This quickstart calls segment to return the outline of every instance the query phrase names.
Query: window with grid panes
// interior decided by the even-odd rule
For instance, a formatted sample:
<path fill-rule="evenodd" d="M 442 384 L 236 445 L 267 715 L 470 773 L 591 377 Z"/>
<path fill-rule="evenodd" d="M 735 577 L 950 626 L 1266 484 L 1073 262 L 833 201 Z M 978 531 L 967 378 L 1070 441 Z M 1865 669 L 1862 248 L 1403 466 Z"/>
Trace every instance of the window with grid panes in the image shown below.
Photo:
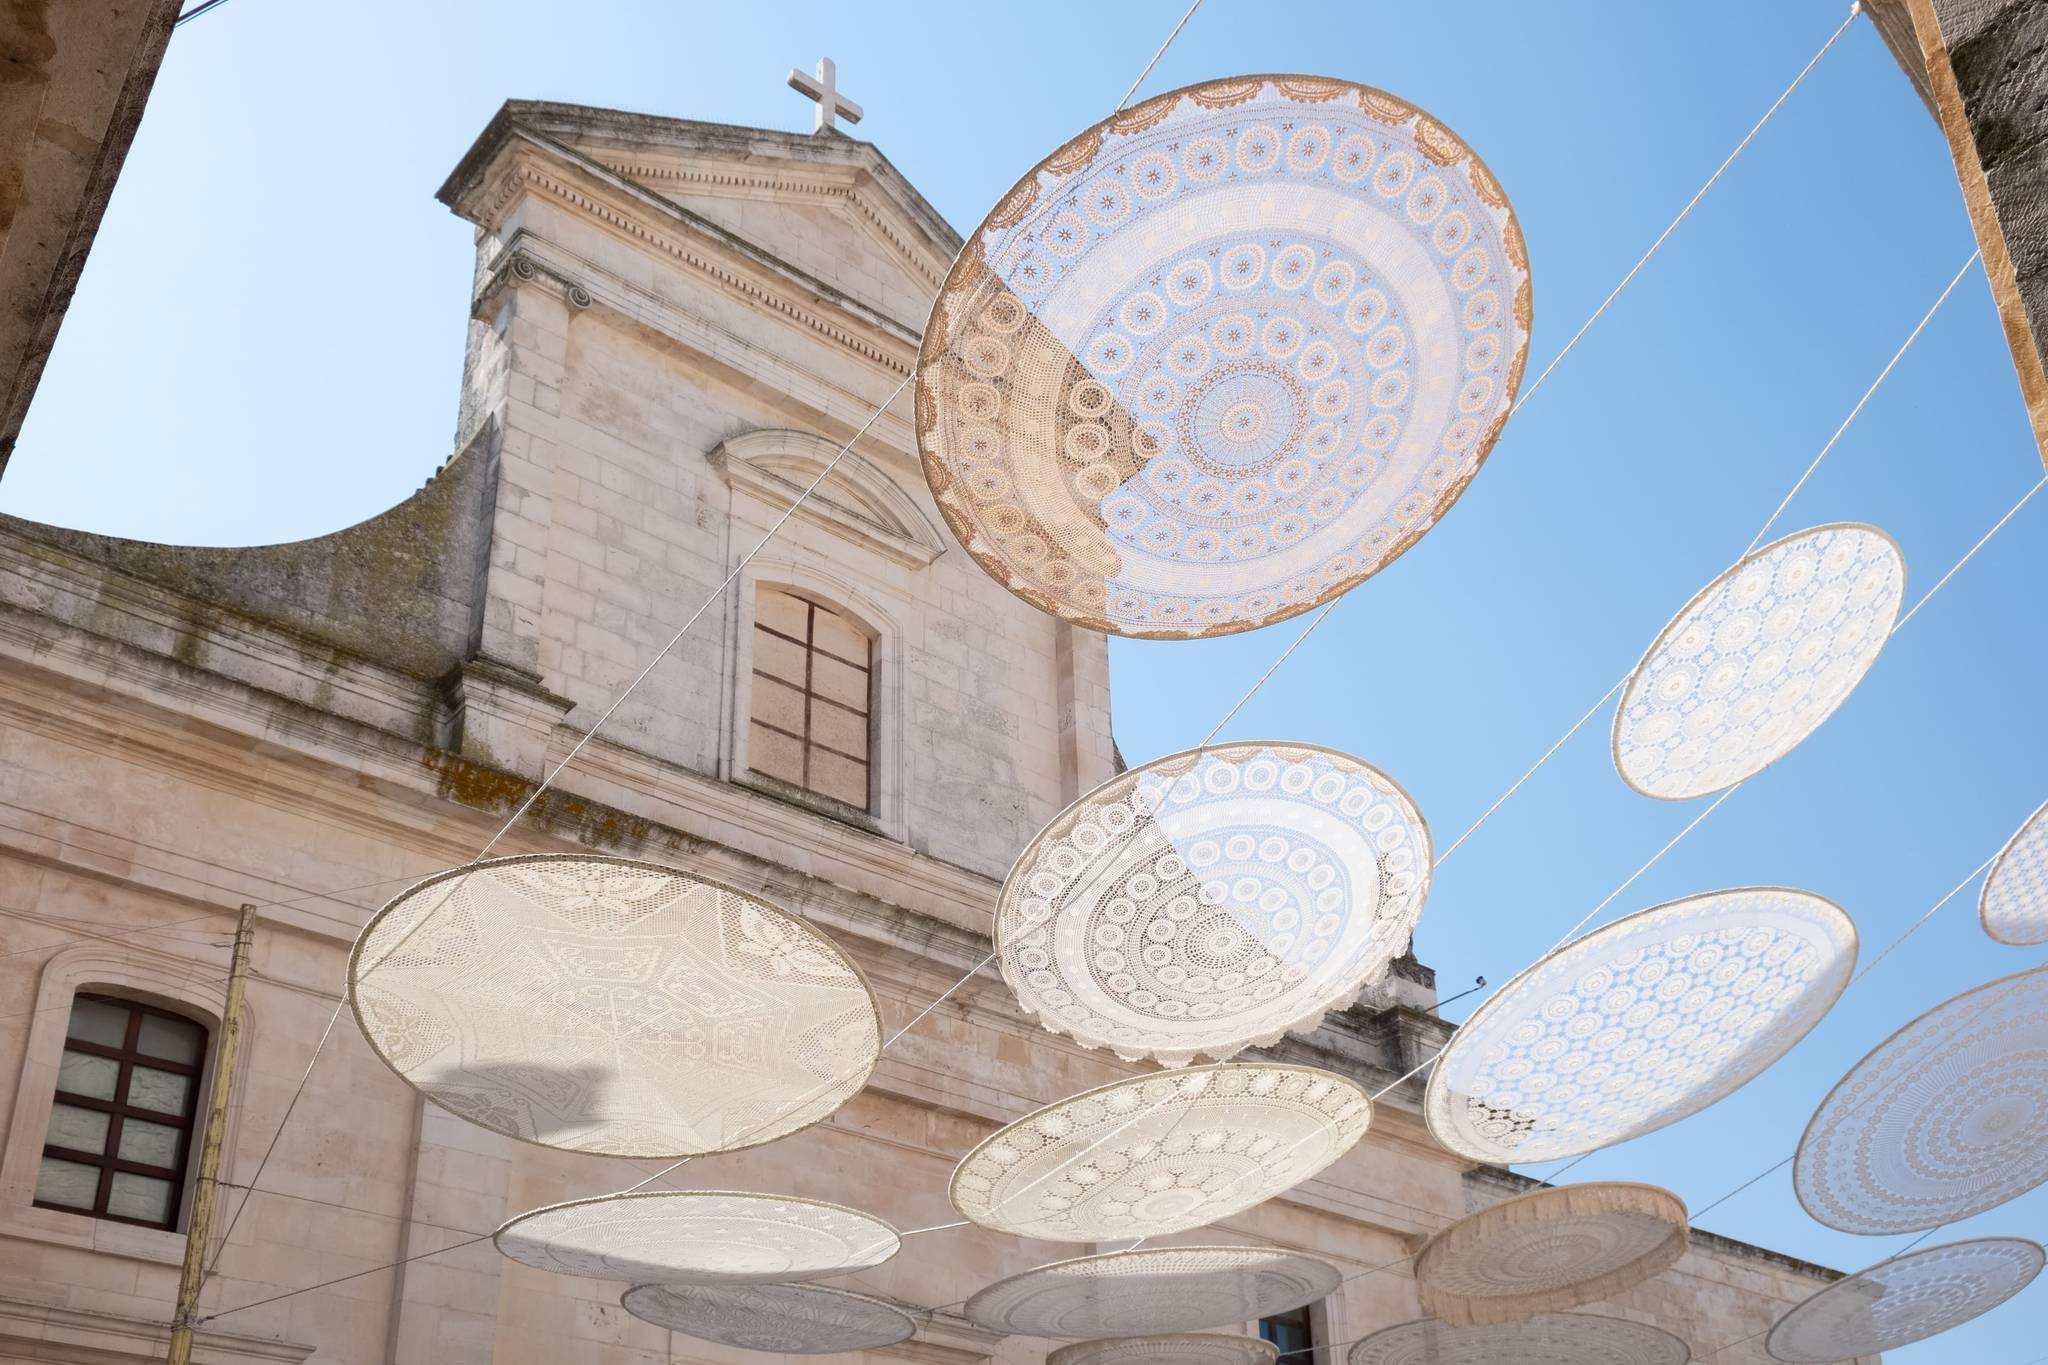
<path fill-rule="evenodd" d="M 764 586 L 757 597 L 753 640 L 748 766 L 752 771 L 862 811 L 871 810 L 871 717 L 873 686 L 872 640 L 846 617 L 809 600 Z"/>
<path fill-rule="evenodd" d="M 193 1131 L 208 1031 L 195 1021 L 128 1001 L 80 994 L 73 1001 L 33 1202 L 38 1206 L 160 1228 L 175 1228 L 181 1211 L 187 1155 Z"/>

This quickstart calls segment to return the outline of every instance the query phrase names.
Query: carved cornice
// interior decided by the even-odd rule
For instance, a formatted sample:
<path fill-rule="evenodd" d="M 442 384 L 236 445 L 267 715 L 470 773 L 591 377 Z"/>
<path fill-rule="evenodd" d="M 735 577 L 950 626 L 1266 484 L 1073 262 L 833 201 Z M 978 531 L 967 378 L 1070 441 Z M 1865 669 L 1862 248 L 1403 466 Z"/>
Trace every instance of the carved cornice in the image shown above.
<path fill-rule="evenodd" d="M 507 209 L 523 195 L 538 193 L 640 243 L 706 281 L 719 292 L 738 297 L 897 375 L 907 375 L 913 366 L 921 331 L 856 299 L 649 190 L 641 189 L 567 150 L 522 141 L 467 206 L 468 215 L 487 229 L 502 221 Z M 639 212 L 627 212 L 617 201 L 628 199 Z"/>

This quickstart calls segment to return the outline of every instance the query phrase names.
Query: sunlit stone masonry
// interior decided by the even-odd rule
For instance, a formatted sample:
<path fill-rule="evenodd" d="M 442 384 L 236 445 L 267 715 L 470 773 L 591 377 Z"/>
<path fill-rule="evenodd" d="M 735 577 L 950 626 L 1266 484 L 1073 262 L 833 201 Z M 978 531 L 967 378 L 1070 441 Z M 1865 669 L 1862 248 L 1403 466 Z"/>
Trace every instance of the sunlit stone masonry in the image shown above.
<path fill-rule="evenodd" d="M 370 522 L 301 544 L 222 551 L 133 543 L 0 518 L 0 1257 L 0 1362 L 161 1359 L 190 1215 L 195 1118 L 219 1037 L 229 936 L 240 904 L 263 904 L 226 1142 L 219 1259 L 204 1288 L 197 1360 L 217 1362 L 645 1365 L 750 1358 L 629 1316 L 621 1282 L 555 1272 L 555 1253 L 501 1254 L 487 1236 L 515 1215 L 639 1183 L 660 1164 L 548 1148 L 461 1119 L 407 1087 L 344 1009 L 267 1164 L 264 1156 L 339 1000 L 356 931 L 408 883 L 468 860 L 907 374 L 960 237 L 878 151 L 828 126 L 808 136 L 523 101 L 494 117 L 440 192 L 477 241 L 469 336 L 452 454 L 418 494 Z M 1117 774 L 1104 637 L 1035 610 L 984 573 L 953 540 L 926 488 L 904 394 L 494 853 L 597 853 L 671 865 L 806 917 L 860 968 L 892 1033 L 988 953 L 997 892 L 1014 858 L 1063 806 Z M 946 1193 L 956 1162 L 999 1128 L 1050 1102 L 1153 1069 L 1042 1029 L 989 966 L 882 1056 L 864 1090 L 813 1127 L 676 1170 L 670 1184 L 847 1204 L 907 1232 L 959 1221 Z M 1421 1314 L 1405 1255 L 1464 1214 L 1528 1192 L 1531 1182 L 1445 1151 L 1428 1136 L 1417 1078 L 1379 1100 L 1362 1141 L 1286 1194 L 1152 1245 L 1274 1246 L 1322 1259 L 1342 1273 L 1328 1296 L 1265 1327 L 1287 1350 L 1344 1345 Z M 1039 1265 L 1122 1245 L 1031 1241 L 975 1224 L 918 1233 L 893 1257 L 827 1284 L 910 1307 L 914 1336 L 865 1355 L 930 1365 L 1042 1361 L 1060 1342 L 992 1333 L 963 1313 L 977 1291 Z M 1661 1329 L 1723 1365 L 1760 1361 L 1765 1330 L 1835 1273 L 1697 1231 L 1677 1263 L 1586 1312 Z M 1444 1044 L 1431 971 L 1403 956 L 1385 981 L 1314 1030 L 1237 1058 L 1314 1065 L 1376 1092 Z M 322 307 L 376 307 L 337 275 Z M 1201 1330 L 1250 1337 L 1252 1321 Z"/>

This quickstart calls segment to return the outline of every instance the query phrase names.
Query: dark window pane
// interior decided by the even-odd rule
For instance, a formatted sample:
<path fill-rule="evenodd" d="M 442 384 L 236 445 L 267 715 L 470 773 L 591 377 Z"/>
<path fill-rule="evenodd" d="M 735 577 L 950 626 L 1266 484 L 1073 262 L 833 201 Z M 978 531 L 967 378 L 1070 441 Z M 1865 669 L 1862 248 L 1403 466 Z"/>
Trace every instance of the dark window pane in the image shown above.
<path fill-rule="evenodd" d="M 34 1196 L 36 1202 L 89 1211 L 94 1207 L 100 1174 L 98 1167 L 45 1155 L 41 1160 Z"/>
<path fill-rule="evenodd" d="M 118 1050 L 125 1046 L 130 1010 L 124 1005 L 109 1001 L 80 997 L 74 1001 L 67 1036 Z"/>
<path fill-rule="evenodd" d="M 205 1031 L 192 1021 L 146 1012 L 142 1017 L 138 1035 L 137 1050 L 145 1054 L 174 1062 L 197 1066 L 204 1047 Z"/>
<path fill-rule="evenodd" d="M 67 1049 L 62 1053 L 57 1088 L 61 1091 L 96 1099 L 111 1101 L 115 1096 L 120 1064 L 112 1059 Z"/>

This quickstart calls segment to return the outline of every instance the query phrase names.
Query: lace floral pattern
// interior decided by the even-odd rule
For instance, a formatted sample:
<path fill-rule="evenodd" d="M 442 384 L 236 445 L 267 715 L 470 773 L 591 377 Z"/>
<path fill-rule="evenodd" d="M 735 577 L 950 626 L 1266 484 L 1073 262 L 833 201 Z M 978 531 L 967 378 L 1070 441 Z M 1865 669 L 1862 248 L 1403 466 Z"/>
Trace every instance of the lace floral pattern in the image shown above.
<path fill-rule="evenodd" d="M 1909 1252 L 1830 1285 L 1787 1312 L 1772 1328 L 1764 1344 L 1776 1360 L 1801 1363 L 1831 1362 L 1892 1351 L 1951 1329 L 1984 1314 L 2026 1288 L 2041 1272 L 2045 1256 L 2040 1245 L 2021 1238 L 1993 1237 L 1947 1244 Z"/>
<path fill-rule="evenodd" d="M 993 1332 L 1061 1339 L 1141 1336 L 1193 1332 L 1252 1321 L 1326 1297 L 1342 1280 L 1337 1268 L 1310 1256 L 1271 1248 L 1236 1246 L 1189 1246 L 1139 1249 L 1057 1262 L 1004 1279 L 975 1294 L 963 1307 L 967 1318 Z"/>
<path fill-rule="evenodd" d="M 559 1274 L 635 1282 L 740 1284 L 807 1281 L 869 1268 L 891 1258 L 901 1245 L 896 1231 L 880 1219 L 840 1205 L 790 1197 L 717 1191 L 648 1191 L 616 1194 L 537 1209 L 508 1221 L 493 1237 L 499 1251 L 517 1262 Z"/>

